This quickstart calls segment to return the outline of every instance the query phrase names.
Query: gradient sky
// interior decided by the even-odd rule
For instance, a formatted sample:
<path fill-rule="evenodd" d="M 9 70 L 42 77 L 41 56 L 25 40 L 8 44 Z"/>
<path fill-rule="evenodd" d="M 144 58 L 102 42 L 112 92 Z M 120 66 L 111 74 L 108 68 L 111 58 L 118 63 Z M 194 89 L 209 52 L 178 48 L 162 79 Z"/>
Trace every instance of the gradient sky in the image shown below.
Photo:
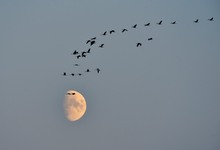
<path fill-rule="evenodd" d="M 152 150 L 220 150 L 220 144 L 220 44 L 220 0 L 107 0 L 40 0 L 36 1 L 24 0 L 0 0 L 0 16 L 1 20 L 0 33 L 0 149 L 5 150 L 119 150 L 137 150 L 141 149 Z M 74 89 L 84 95 L 87 101 L 87 111 L 84 117 L 76 122 L 70 122 L 64 117 L 63 103 L 65 94 L 69 89 Z M 90 47 L 85 44 L 86 40 L 95 36 L 97 37 L 97 44 L 92 48 L 92 52 L 87 58 L 78 60 L 71 55 L 74 49 L 81 51 L 86 50 Z M 93 71 L 80 77 L 63 77 L 62 72 L 81 72 L 88 68 Z M 105 37 L 101 36 L 102 32 L 115 29 L 116 33 Z M 129 32 L 121 34 L 121 28 L 127 28 Z M 143 42 L 142 47 L 136 48 L 136 42 Z M 100 43 L 106 43 L 103 49 L 97 48 Z M 94 72 L 98 66 L 101 70 L 100 75 Z M 163 19 L 163 24 L 159 26 L 155 24 Z M 151 23 L 151 27 L 144 27 L 144 23 Z M 177 25 L 171 25 L 170 21 L 177 21 Z M 194 19 L 200 19 L 198 24 L 193 23 Z M 214 17 L 214 21 L 210 22 L 206 19 Z M 81 65 L 77 68 L 72 65 L 76 63 Z M 153 41 L 147 41 L 148 37 L 153 37 Z M 136 29 L 131 28 L 134 24 L 138 24 Z"/>

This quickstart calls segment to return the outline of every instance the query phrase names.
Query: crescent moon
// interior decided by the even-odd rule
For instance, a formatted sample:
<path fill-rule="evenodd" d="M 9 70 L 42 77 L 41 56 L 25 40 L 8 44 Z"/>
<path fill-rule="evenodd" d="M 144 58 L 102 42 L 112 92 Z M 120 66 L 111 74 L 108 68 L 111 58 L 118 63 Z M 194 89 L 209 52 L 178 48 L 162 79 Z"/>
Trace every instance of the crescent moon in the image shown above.
<path fill-rule="evenodd" d="M 64 104 L 64 109 L 66 118 L 70 121 L 75 121 L 80 119 L 85 114 L 86 110 L 86 101 L 82 94 L 81 94 L 78 92 L 73 90 L 69 90 L 65 95 Z"/>

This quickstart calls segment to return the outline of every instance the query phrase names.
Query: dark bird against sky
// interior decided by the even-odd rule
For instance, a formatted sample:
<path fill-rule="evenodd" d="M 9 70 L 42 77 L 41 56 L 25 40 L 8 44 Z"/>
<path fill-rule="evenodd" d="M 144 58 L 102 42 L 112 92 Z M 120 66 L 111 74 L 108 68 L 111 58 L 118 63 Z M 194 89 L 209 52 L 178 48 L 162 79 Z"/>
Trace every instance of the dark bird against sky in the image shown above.
<path fill-rule="evenodd" d="M 212 18 L 208 19 L 209 21 L 213 21 L 214 20 L 213 16 Z"/>
<path fill-rule="evenodd" d="M 115 30 L 110 30 L 110 32 L 109 30 L 110 34 L 115 33 Z"/>
<path fill-rule="evenodd" d="M 98 47 L 103 48 L 104 44 L 102 44 Z"/>
<path fill-rule="evenodd" d="M 162 24 L 162 19 L 161 21 L 156 24 L 160 25 Z"/>
<path fill-rule="evenodd" d="M 150 23 L 148 23 L 143 26 L 150 26 Z"/>
<path fill-rule="evenodd" d="M 123 29 L 122 32 L 122 33 L 129 30 L 126 29 Z"/>
<path fill-rule="evenodd" d="M 137 43 L 136 47 L 142 46 L 142 43 Z"/>
<path fill-rule="evenodd" d="M 197 20 L 194 20 L 194 23 L 198 23 L 199 19 L 195 19 Z"/>

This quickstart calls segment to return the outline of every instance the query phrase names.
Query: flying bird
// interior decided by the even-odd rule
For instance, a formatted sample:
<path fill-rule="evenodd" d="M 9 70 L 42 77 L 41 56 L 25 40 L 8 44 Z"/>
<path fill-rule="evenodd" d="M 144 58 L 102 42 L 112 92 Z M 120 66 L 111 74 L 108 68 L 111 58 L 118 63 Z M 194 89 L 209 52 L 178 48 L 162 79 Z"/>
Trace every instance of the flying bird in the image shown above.
<path fill-rule="evenodd" d="M 87 51 L 87 53 L 90 53 L 91 49 L 89 48 Z"/>
<path fill-rule="evenodd" d="M 115 33 L 115 30 L 110 30 L 110 32 L 109 30 L 110 34 Z"/>
<path fill-rule="evenodd" d="M 212 18 L 208 19 L 209 21 L 213 21 L 214 20 L 213 16 Z"/>
<path fill-rule="evenodd" d="M 88 69 L 84 72 L 90 72 L 90 70 Z"/>
<path fill-rule="evenodd" d="M 86 57 L 86 52 L 82 52 L 82 57 Z"/>
<path fill-rule="evenodd" d="M 123 29 L 122 32 L 122 33 L 129 30 L 126 29 Z"/>
<path fill-rule="evenodd" d="M 94 43 L 95 45 L 95 41 L 91 41 L 90 44 L 91 47 Z"/>
<path fill-rule="evenodd" d="M 156 24 L 160 25 L 162 24 L 162 19 L 161 21 Z"/>
<path fill-rule="evenodd" d="M 176 21 L 172 22 L 170 23 L 172 24 L 176 24 Z"/>
<path fill-rule="evenodd" d="M 77 57 L 78 60 L 81 56 L 82 55 L 80 55 L 75 56 Z"/>
<path fill-rule="evenodd" d="M 199 20 L 198 19 L 193 21 L 195 22 L 193 23 L 198 23 Z"/>
<path fill-rule="evenodd" d="M 104 44 L 102 44 L 98 47 L 103 48 Z"/>
<path fill-rule="evenodd" d="M 73 53 L 73 55 L 75 55 L 79 53 L 75 50 Z"/>
<path fill-rule="evenodd" d="M 150 23 L 148 23 L 143 26 L 150 26 Z"/>
<path fill-rule="evenodd" d="M 96 70 L 98 74 L 100 71 L 100 69 L 98 68 Z"/>
<path fill-rule="evenodd" d="M 105 36 L 107 32 L 106 30 L 102 35 Z"/>
<path fill-rule="evenodd" d="M 66 76 L 67 75 L 66 72 L 63 72 L 63 76 Z"/>
<path fill-rule="evenodd" d="M 83 74 L 79 73 L 77 74 L 80 76 Z"/>
<path fill-rule="evenodd" d="M 137 43 L 136 47 L 142 46 L 142 43 Z"/>
<path fill-rule="evenodd" d="M 132 26 L 132 28 L 136 28 L 137 26 L 137 24 L 136 24 Z"/>
<path fill-rule="evenodd" d="M 153 40 L 153 38 L 148 38 L 148 41 Z"/>
<path fill-rule="evenodd" d="M 91 41 L 92 40 L 87 40 L 86 44 L 90 43 Z"/>
<path fill-rule="evenodd" d="M 72 73 L 70 74 L 73 76 L 76 74 Z"/>
<path fill-rule="evenodd" d="M 79 64 L 74 64 L 74 66 L 79 66 Z"/>
<path fill-rule="evenodd" d="M 92 37 L 94 38 L 91 38 L 91 42 L 93 40 L 96 40 L 96 37 Z"/>

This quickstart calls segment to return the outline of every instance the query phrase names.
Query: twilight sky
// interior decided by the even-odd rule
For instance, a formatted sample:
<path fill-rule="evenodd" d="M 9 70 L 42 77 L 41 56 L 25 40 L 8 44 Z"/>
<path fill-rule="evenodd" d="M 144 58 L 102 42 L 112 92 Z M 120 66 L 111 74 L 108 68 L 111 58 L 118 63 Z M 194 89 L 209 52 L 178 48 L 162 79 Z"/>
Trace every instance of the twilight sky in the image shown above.
<path fill-rule="evenodd" d="M 137 150 L 141 149 L 152 150 L 220 150 L 220 144 L 220 53 L 220 0 L 107 0 L 40 0 L 36 1 L 24 0 L 0 0 L 0 16 L 1 20 L 0 33 L 0 149 L 5 150 L 100 150 Z M 76 122 L 70 122 L 65 118 L 63 106 L 64 95 L 69 89 L 74 89 L 84 95 L 87 102 L 87 111 L 84 117 Z M 89 46 L 84 43 L 92 37 L 97 37 L 97 43 L 91 47 L 91 53 L 87 57 L 78 60 L 71 54 L 74 50 L 83 51 L 88 50 Z M 64 71 L 69 74 L 82 72 L 83 76 L 61 76 Z M 104 36 L 100 34 L 113 29 L 117 32 L 113 34 Z M 94 71 L 98 66 L 101 70 L 100 75 Z M 127 28 L 128 32 L 121 34 L 122 28 Z M 91 73 L 84 73 L 87 68 L 91 69 Z M 102 49 L 98 47 L 102 43 L 106 44 Z M 135 47 L 138 42 L 142 43 L 141 47 Z M 152 24 L 148 27 L 143 26 L 148 22 Z M 176 25 L 171 25 L 171 21 L 177 21 Z M 137 29 L 132 28 L 133 24 L 137 24 Z M 199 19 L 198 23 L 192 23 L 195 19 Z M 207 20 L 214 16 L 213 22 Z M 78 67 L 74 66 L 75 62 L 81 65 Z M 162 25 L 156 25 L 162 19 Z M 147 41 L 151 36 L 153 41 Z"/>

